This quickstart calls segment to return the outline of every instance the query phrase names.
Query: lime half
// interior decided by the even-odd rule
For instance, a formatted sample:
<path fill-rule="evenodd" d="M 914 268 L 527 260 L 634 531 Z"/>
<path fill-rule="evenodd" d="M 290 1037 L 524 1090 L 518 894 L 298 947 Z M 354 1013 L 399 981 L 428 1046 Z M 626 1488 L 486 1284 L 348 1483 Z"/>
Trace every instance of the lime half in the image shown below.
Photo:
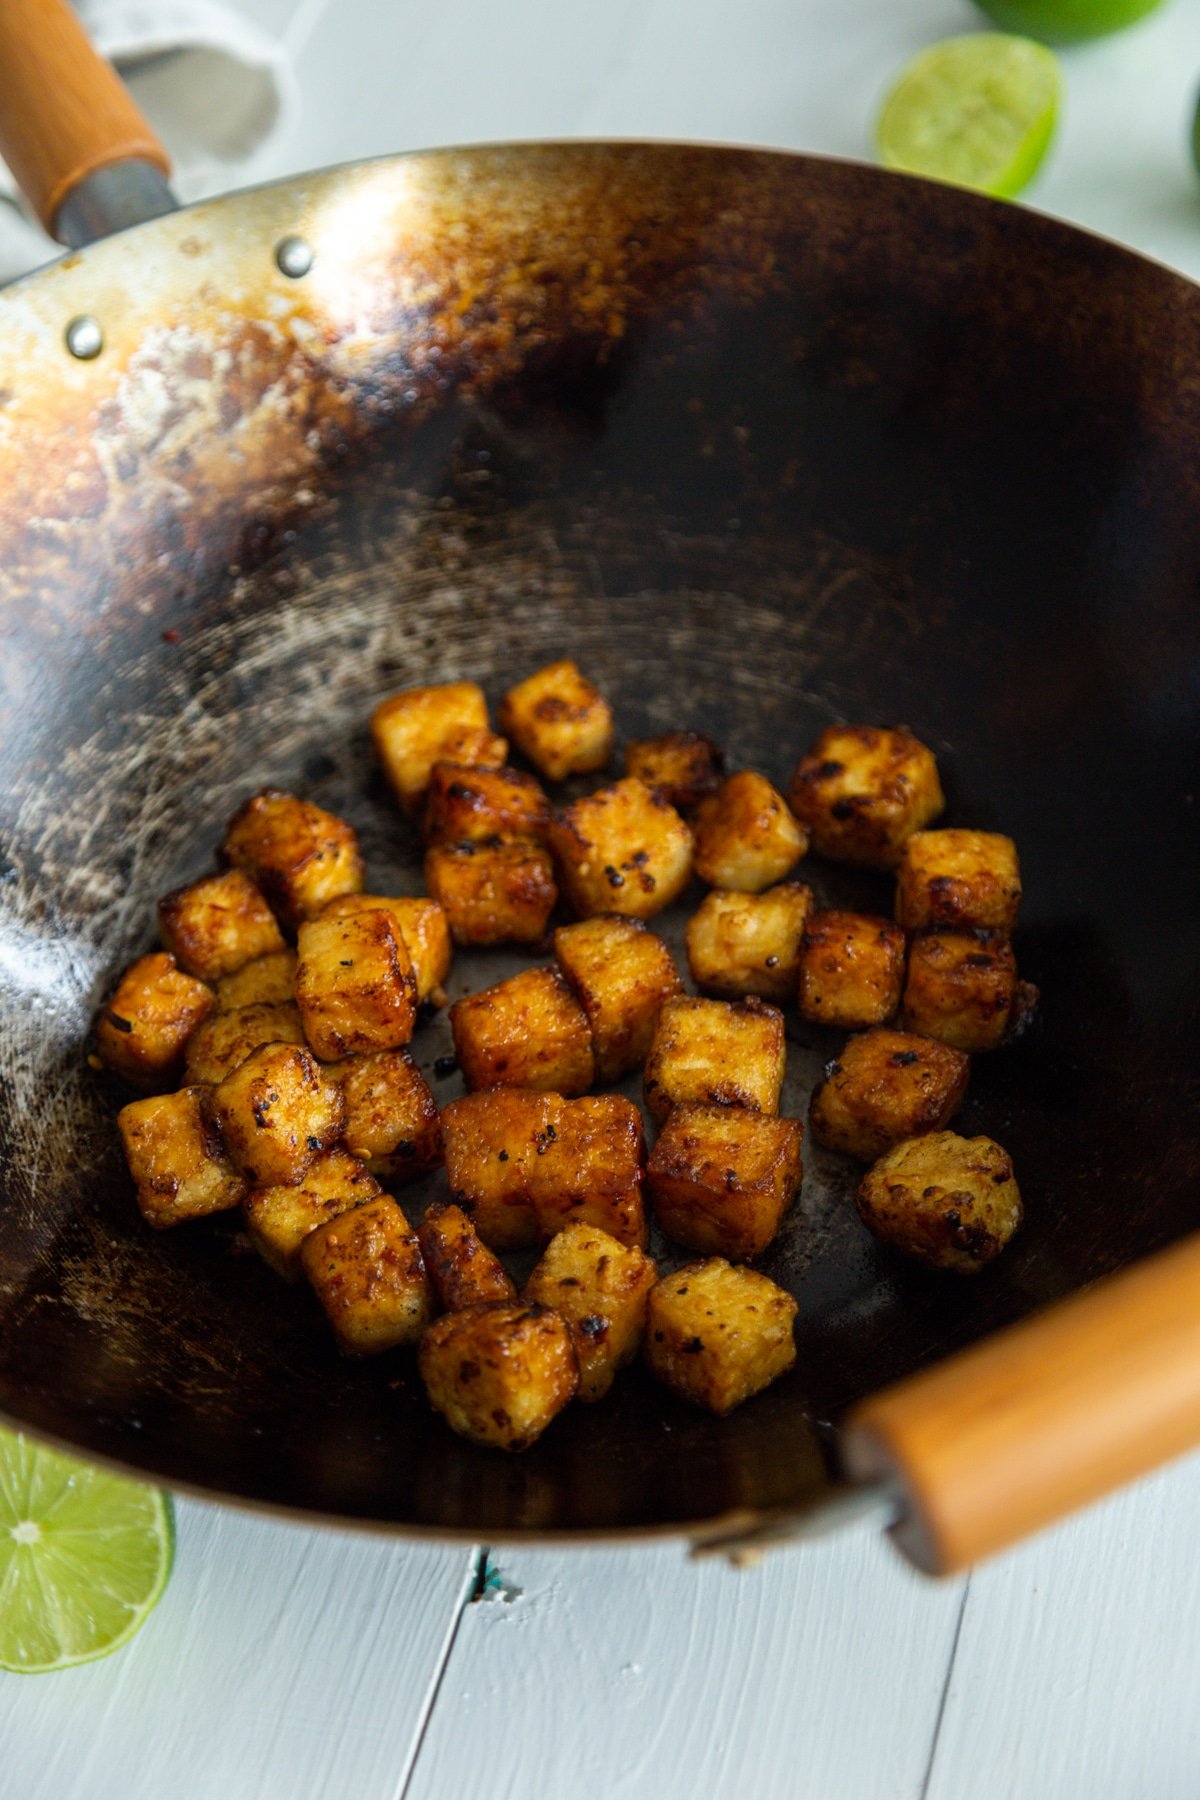
<path fill-rule="evenodd" d="M 170 1500 L 161 1491 L 86 1465 L 0 1429 L 0 1669 L 29 1674 L 64 1668 L 106 1655 L 126 1642 L 139 1628 L 163 1592 L 170 1572 L 174 1538 Z"/>
<path fill-rule="evenodd" d="M 1023 38 L 987 32 L 943 41 L 924 51 L 907 66 L 888 96 L 877 124 L 876 139 L 880 159 L 888 166 L 1003 197 L 1015 196 L 1028 184 L 1047 152 L 1056 122 L 1061 85 L 1057 60 L 1044 46 Z"/>
<path fill-rule="evenodd" d="M 1013 32 L 1058 44 L 1085 42 L 1124 29 L 1156 10 L 1163 0 L 975 0 L 981 11 L 1004 31 Z"/>

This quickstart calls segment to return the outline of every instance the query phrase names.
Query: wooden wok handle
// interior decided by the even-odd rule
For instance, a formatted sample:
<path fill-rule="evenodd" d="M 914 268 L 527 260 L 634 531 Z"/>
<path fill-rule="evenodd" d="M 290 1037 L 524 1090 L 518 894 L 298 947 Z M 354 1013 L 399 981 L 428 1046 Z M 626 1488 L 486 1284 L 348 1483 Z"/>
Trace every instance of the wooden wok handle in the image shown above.
<path fill-rule="evenodd" d="M 864 1479 L 892 1478 L 907 1499 L 906 1512 L 892 1532 L 904 1553 L 927 1573 L 952 1573 L 1021 1539 L 1200 1443 L 1200 1236 L 1193 1237 L 861 1403 L 849 1416 L 842 1441 L 847 1472 Z"/>
<path fill-rule="evenodd" d="M 0 151 L 33 209 L 52 236 L 62 203 L 81 181 L 112 164 L 134 158 L 151 164 L 165 176 L 171 171 L 167 154 L 109 63 L 97 54 L 66 0 L 0 0 Z"/>

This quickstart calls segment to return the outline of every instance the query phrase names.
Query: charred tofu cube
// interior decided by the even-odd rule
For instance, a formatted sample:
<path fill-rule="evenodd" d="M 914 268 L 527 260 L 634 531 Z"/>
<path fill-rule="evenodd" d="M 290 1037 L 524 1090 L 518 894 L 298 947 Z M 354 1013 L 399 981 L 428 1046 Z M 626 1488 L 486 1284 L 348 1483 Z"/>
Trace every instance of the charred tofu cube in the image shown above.
<path fill-rule="evenodd" d="M 309 1051 L 284 1042 L 260 1046 L 222 1080 L 213 1093 L 213 1109 L 232 1159 L 258 1187 L 282 1185 L 299 1181 L 318 1155 L 342 1137 L 347 1107 L 340 1087 L 325 1075 Z"/>
<path fill-rule="evenodd" d="M 256 1003 L 222 1012 L 204 1022 L 189 1042 L 186 1055 L 186 1074 L 189 1082 L 216 1086 L 257 1048 L 270 1043 L 306 1045 L 298 1007 L 290 1003 Z"/>
<path fill-rule="evenodd" d="M 418 1002 L 441 1006 L 446 1001 L 442 988 L 452 965 L 452 941 L 446 913 L 438 901 L 425 897 L 385 897 L 360 894 L 335 901 L 324 911 L 323 918 L 345 919 L 362 912 L 382 911 L 388 914 L 407 950 L 416 980 Z"/>
<path fill-rule="evenodd" d="M 702 802 L 695 817 L 695 870 L 712 887 L 755 894 L 783 880 L 808 847 L 808 835 L 794 817 L 782 796 L 761 774 L 746 770 L 728 777 L 717 790 Z"/>
<path fill-rule="evenodd" d="M 456 1433 L 479 1444 L 515 1452 L 529 1448 L 574 1395 L 578 1385 L 578 1371 L 568 1323 L 557 1313 L 536 1303 L 492 1301 L 445 1315 L 429 1327 L 421 1341 L 418 1366 L 431 1403 Z"/>
<path fill-rule="evenodd" d="M 814 1093 L 810 1113 L 812 1136 L 823 1146 L 869 1163 L 903 1139 L 942 1129 L 963 1103 L 969 1072 L 969 1058 L 958 1050 L 923 1037 L 878 1027 L 850 1038 Z"/>
<path fill-rule="evenodd" d="M 940 814 L 945 807 L 935 759 L 931 751 L 906 730 L 856 726 L 833 726 L 824 731 L 796 768 L 788 796 L 793 812 L 810 833 L 813 848 L 826 858 L 886 869 L 894 867 L 907 840 Z"/>
<path fill-rule="evenodd" d="M 657 1279 L 656 1264 L 639 1249 L 621 1244 L 604 1231 L 579 1222 L 567 1225 L 553 1237 L 526 1284 L 523 1298 L 555 1309 L 569 1326 L 580 1374 L 578 1398 L 586 1403 L 601 1400 L 612 1386 L 617 1371 L 634 1359 L 644 1334 L 648 1296 Z"/>
<path fill-rule="evenodd" d="M 684 1104 L 674 1107 L 650 1156 L 647 1171 L 647 1192 L 661 1228 L 671 1240 L 697 1252 L 743 1261 L 759 1255 L 771 1242 L 802 1183 L 802 1122 L 732 1107 Z"/>
<path fill-rule="evenodd" d="M 364 870 L 356 833 L 347 822 L 299 797 L 268 787 L 250 798 L 229 822 L 223 849 L 228 864 L 246 873 L 258 885 L 286 932 L 294 933 L 303 921 L 317 918 L 332 899 L 362 890 Z"/>
<path fill-rule="evenodd" d="M 481 687 L 472 682 L 454 682 L 407 689 L 379 703 L 371 717 L 371 738 L 390 784 L 405 810 L 416 811 L 426 790 L 435 762 L 452 761 L 474 767 L 499 767 L 504 763 L 509 746 L 490 731 L 486 698 Z"/>
<path fill-rule="evenodd" d="M 571 660 L 562 660 L 543 667 L 507 692 L 497 713 L 501 728 L 546 779 L 555 781 L 604 768 L 611 757 L 614 717 L 607 701 Z"/>
<path fill-rule="evenodd" d="M 531 944 L 541 941 L 558 896 L 552 861 L 544 846 L 529 839 L 433 846 L 425 855 L 425 876 L 430 892 L 444 909 L 455 943 L 461 945 L 493 945 L 508 942 Z"/>
<path fill-rule="evenodd" d="M 644 1352 L 652 1373 L 682 1398 L 723 1416 L 783 1375 L 795 1362 L 793 1322 L 797 1308 L 794 1298 L 767 1277 L 718 1257 L 690 1264 L 660 1280 L 650 1294 Z"/>
<path fill-rule="evenodd" d="M 684 997 L 668 1000 L 661 1009 L 644 1074 L 644 1097 L 651 1115 L 661 1125 L 674 1105 L 685 1102 L 732 1106 L 770 1114 L 777 1113 L 785 1069 L 784 1020 L 779 1010 L 753 997 L 739 1003 Z"/>
<path fill-rule="evenodd" d="M 558 965 L 583 1007 L 592 1033 L 596 1081 L 613 1082 L 643 1061 L 648 1051 L 662 1002 L 684 991 L 670 948 L 639 921 L 611 915 L 600 915 L 556 930 L 552 944 Z"/>
<path fill-rule="evenodd" d="M 911 943 L 901 1019 L 904 1029 L 973 1054 L 997 1048 L 1005 1039 L 1017 994 L 1017 971 L 1011 943 L 1002 932 L 941 930 L 918 933 Z"/>
<path fill-rule="evenodd" d="M 411 1040 L 416 1022 L 417 982 L 407 948 L 386 912 L 369 910 L 344 919 L 324 917 L 304 924 L 299 931 L 296 997 L 307 1041 L 324 1060 L 397 1048 Z"/>
<path fill-rule="evenodd" d="M 372 1355 L 417 1341 L 432 1318 L 435 1304 L 417 1238 L 397 1202 L 385 1193 L 334 1218 L 308 1234 L 300 1245 L 300 1262 L 345 1354 L 352 1356 Z"/>
<path fill-rule="evenodd" d="M 1012 839 L 999 834 L 963 829 L 921 831 L 908 840 L 897 872 L 897 921 L 909 931 L 933 927 L 987 928 L 1009 933 L 1014 928 L 1022 891 L 1017 851 Z"/>
<path fill-rule="evenodd" d="M 628 777 L 572 804 L 556 816 L 550 828 L 550 841 L 561 886 L 575 912 L 582 917 L 608 913 L 647 919 L 669 905 L 683 890 L 692 874 L 693 840 L 691 829 L 663 796 Z"/>
<path fill-rule="evenodd" d="M 440 1303 L 448 1311 L 457 1311 L 482 1302 L 516 1299 L 516 1288 L 497 1258 L 484 1244 L 467 1214 L 457 1204 L 440 1202 L 428 1208 L 418 1228 L 418 1239 L 427 1270 Z"/>
<path fill-rule="evenodd" d="M 259 957 L 236 971 L 221 978 L 218 984 L 218 1006 L 222 1013 L 257 1004 L 279 1005 L 294 1004 L 297 958 L 294 950 L 286 949 Z"/>
<path fill-rule="evenodd" d="M 160 930 L 165 947 L 188 973 L 212 984 L 256 958 L 285 950 L 285 943 L 273 913 L 255 883 L 239 869 L 233 869 L 174 891 L 159 900 L 157 909 Z"/>
<path fill-rule="evenodd" d="M 877 1237 L 933 1267 L 968 1275 L 977 1272 L 1000 1253 L 1022 1222 L 1022 1203 L 1009 1154 L 987 1136 L 967 1139 L 950 1132 L 937 1132 L 902 1141 L 879 1159 L 863 1178 L 856 1197 L 860 1216 Z"/>
<path fill-rule="evenodd" d="M 544 839 L 551 815 L 550 803 L 537 779 L 512 768 L 478 769 L 441 761 L 432 770 L 424 808 L 424 834 L 427 844 L 475 842 L 514 837 L 537 841 Z"/>
<path fill-rule="evenodd" d="M 346 1149 L 361 1159 L 378 1179 L 395 1184 L 415 1180 L 442 1163 L 442 1134 L 436 1102 L 425 1077 L 403 1049 L 352 1057 L 326 1067 L 325 1075 L 340 1085 L 347 1106 L 343 1137 Z"/>
<path fill-rule="evenodd" d="M 798 998 L 801 1017 L 817 1023 L 854 1030 L 884 1023 L 897 1011 L 904 977 L 905 933 L 882 917 L 838 910 L 814 912 L 805 927 L 798 973 Z"/>
<path fill-rule="evenodd" d="M 755 995 L 775 1001 L 790 998 L 796 987 L 802 938 L 812 905 L 812 890 L 800 883 L 785 883 L 756 894 L 715 890 L 709 894 L 687 926 L 686 941 L 689 966 L 695 984 L 713 994 L 733 996 Z"/>
<path fill-rule="evenodd" d="M 360 1161 L 338 1146 L 316 1157 L 297 1184 L 255 1187 L 243 1203 L 243 1215 L 249 1235 L 266 1262 L 285 1278 L 294 1281 L 301 1277 L 300 1247 L 311 1232 L 343 1214 L 380 1196 L 381 1188 Z"/>
<path fill-rule="evenodd" d="M 208 985 L 178 970 L 174 956 L 160 951 L 140 958 L 127 969 L 100 1014 L 97 1029 L 97 1051 L 107 1067 L 141 1087 L 165 1087 L 178 1074 L 194 1032 L 216 1010 L 216 995 Z"/>
<path fill-rule="evenodd" d="M 226 1155 L 220 1134 L 208 1108 L 208 1089 L 190 1087 L 173 1094 L 151 1097 L 128 1104 L 118 1113 L 118 1124 L 141 1215 L 150 1226 L 163 1228 L 239 1206 L 249 1184 Z"/>
<path fill-rule="evenodd" d="M 625 773 L 657 791 L 676 809 L 685 813 L 693 809 L 719 786 L 724 770 L 724 757 L 720 748 L 709 739 L 691 731 L 672 731 L 651 739 L 629 741 L 625 751 Z"/>
<path fill-rule="evenodd" d="M 584 1093 L 593 1084 L 594 1068 L 591 1034 L 585 1013 L 560 973 L 553 968 L 532 968 L 456 1002 L 449 1011 L 456 1056 L 468 1089 L 480 1089 L 503 1085 L 532 1088 L 570 1096 Z"/>

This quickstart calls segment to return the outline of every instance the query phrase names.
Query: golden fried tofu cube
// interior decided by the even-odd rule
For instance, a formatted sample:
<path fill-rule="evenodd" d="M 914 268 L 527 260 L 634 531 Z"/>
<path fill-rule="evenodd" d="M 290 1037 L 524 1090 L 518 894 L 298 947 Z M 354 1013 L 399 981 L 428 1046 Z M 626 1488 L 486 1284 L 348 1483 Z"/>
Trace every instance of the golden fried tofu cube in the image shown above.
<path fill-rule="evenodd" d="M 638 1248 L 624 1245 L 604 1231 L 584 1222 L 567 1224 L 551 1240 L 524 1287 L 524 1299 L 553 1308 L 568 1323 L 579 1369 L 578 1399 L 585 1402 L 599 1401 L 610 1390 L 617 1372 L 635 1357 L 644 1336 L 648 1296 L 657 1279 L 657 1265 Z"/>
<path fill-rule="evenodd" d="M 776 1236 L 785 1213 L 799 1191 L 803 1172 L 801 1150 L 803 1127 L 799 1120 L 771 1116 L 734 1107 L 686 1104 L 673 1107 L 647 1164 L 647 1192 L 659 1224 L 667 1237 L 689 1249 L 742 1261 L 758 1256 Z"/>
<path fill-rule="evenodd" d="M 97 1027 L 97 1050 L 104 1064 L 118 1074 L 141 1087 L 165 1086 L 177 1075 L 194 1032 L 216 1010 L 216 996 L 210 987 L 177 968 L 175 957 L 160 951 L 140 958 L 127 968 L 101 1012 Z"/>
<path fill-rule="evenodd" d="M 141 1215 L 149 1225 L 159 1229 L 233 1208 L 241 1203 L 249 1184 L 226 1155 L 219 1131 L 209 1109 L 207 1088 L 187 1087 L 176 1093 L 138 1100 L 121 1108 L 117 1120 Z"/>
<path fill-rule="evenodd" d="M 461 945 L 491 945 L 508 942 L 533 944 L 541 941 L 558 896 L 552 860 L 544 846 L 530 839 L 437 845 L 430 848 L 425 857 L 425 877 L 431 893 L 443 907 L 455 942 Z"/>
<path fill-rule="evenodd" d="M 543 667 L 506 692 L 498 710 L 499 727 L 547 779 L 558 781 L 570 775 L 596 771 L 606 766 L 612 753 L 613 717 L 609 703 L 571 660 L 562 660 Z"/>
<path fill-rule="evenodd" d="M 346 1120 L 346 1103 L 340 1087 L 324 1073 L 308 1050 L 285 1042 L 261 1045 L 220 1082 L 213 1093 L 212 1106 L 231 1158 L 258 1187 L 297 1183 L 319 1153 L 340 1139 Z"/>
<path fill-rule="evenodd" d="M 283 1043 L 304 1046 L 306 1042 L 298 1008 L 293 1002 L 271 1003 L 264 1002 L 231 1009 L 206 1020 L 197 1030 L 188 1044 L 186 1056 L 186 1075 L 189 1082 L 215 1086 L 234 1070 L 259 1046 L 271 1043 Z"/>
<path fill-rule="evenodd" d="M 574 1395 L 578 1385 L 578 1371 L 569 1328 L 559 1313 L 535 1303 L 492 1301 L 445 1315 L 427 1329 L 419 1348 L 419 1369 L 431 1403 L 456 1433 L 479 1444 L 515 1452 L 529 1448 Z"/>
<path fill-rule="evenodd" d="M 325 1067 L 326 1076 L 340 1085 L 347 1105 L 343 1139 L 346 1148 L 363 1161 L 377 1178 L 394 1184 L 414 1181 L 442 1163 L 442 1134 L 436 1101 L 425 1077 L 404 1049 L 355 1056 Z"/>
<path fill-rule="evenodd" d="M 265 788 L 245 802 L 228 824 L 223 850 L 228 863 L 253 878 L 286 931 L 294 933 L 303 921 L 317 918 L 332 899 L 362 890 L 364 869 L 356 832 L 345 820 L 309 802 L 275 788 Z"/>
<path fill-rule="evenodd" d="M 895 1014 L 903 985 L 906 943 L 904 933 L 885 918 L 839 910 L 813 912 L 805 929 L 799 963 L 797 987 L 800 1016 L 817 1023 L 853 1030 L 883 1024 Z"/>
<path fill-rule="evenodd" d="M 553 948 L 557 963 L 583 1008 L 591 1029 L 597 1082 L 613 1082 L 645 1060 L 662 1002 L 684 991 L 670 948 L 640 921 L 613 915 L 599 915 L 555 930 Z"/>
<path fill-rule="evenodd" d="M 482 1302 L 516 1299 L 515 1286 L 494 1253 L 484 1244 L 467 1213 L 456 1203 L 437 1202 L 428 1208 L 418 1228 L 418 1239 L 428 1273 L 439 1301 L 446 1311 L 456 1311 Z"/>
<path fill-rule="evenodd" d="M 305 923 L 299 931 L 296 997 L 307 1041 L 324 1060 L 397 1048 L 411 1040 L 417 1019 L 417 982 L 407 948 L 387 912 L 364 911 L 347 918 L 324 917 Z"/>
<path fill-rule="evenodd" d="M 449 762 L 439 762 L 433 766 L 424 806 L 423 829 L 427 844 L 477 842 L 513 837 L 539 841 L 544 838 L 551 814 L 550 802 L 536 778 L 513 768 L 477 769 Z"/>
<path fill-rule="evenodd" d="M 911 931 L 931 927 L 988 928 L 1010 933 L 1015 923 L 1022 892 L 1018 856 L 1013 839 L 994 833 L 962 829 L 942 829 L 918 832 L 906 842 L 897 873 L 896 915 L 898 923 Z"/>
<path fill-rule="evenodd" d="M 435 899 L 407 896 L 387 897 L 360 894 L 333 901 L 321 917 L 343 919 L 362 912 L 382 910 L 388 914 L 407 949 L 416 980 L 418 1002 L 442 1005 L 445 999 L 442 989 L 452 964 L 452 942 L 448 919 L 442 906 Z"/>
<path fill-rule="evenodd" d="M 363 1164 L 339 1146 L 315 1157 L 298 1184 L 255 1187 L 243 1202 L 243 1215 L 249 1235 L 266 1262 L 288 1280 L 298 1280 L 302 1272 L 299 1249 L 309 1234 L 329 1221 L 379 1197 L 382 1189 Z"/>
<path fill-rule="evenodd" d="M 1012 946 L 1003 932 L 940 930 L 918 933 L 911 942 L 901 1017 L 903 1028 L 972 1054 L 995 1049 L 1005 1040 L 1017 995 L 1017 970 Z"/>
<path fill-rule="evenodd" d="M 810 1113 L 811 1132 L 818 1144 L 869 1163 L 903 1139 L 942 1129 L 963 1103 L 969 1072 L 969 1058 L 962 1052 L 927 1038 L 884 1028 L 876 1028 L 851 1037 L 835 1059 L 826 1066 L 825 1077 L 813 1094 Z"/>
<path fill-rule="evenodd" d="M 672 731 L 651 739 L 629 741 L 625 751 L 625 773 L 657 791 L 677 810 L 688 813 L 720 785 L 724 769 L 724 753 L 709 739 L 692 731 Z"/>
<path fill-rule="evenodd" d="M 698 808 L 695 819 L 695 870 L 701 879 L 720 889 L 756 893 L 783 880 L 808 847 L 808 832 L 797 822 L 784 799 L 765 777 L 753 771 L 742 771 L 727 778 Z"/>
<path fill-rule="evenodd" d="M 681 893 L 691 876 L 694 844 L 691 829 L 663 796 L 635 779 L 626 778 L 566 807 L 551 823 L 549 838 L 561 887 L 576 913 L 584 918 L 605 912 L 646 919 L 664 909 Z"/>
<path fill-rule="evenodd" d="M 334 1331 L 344 1354 L 363 1357 L 417 1341 L 433 1317 L 434 1299 L 417 1238 L 398 1203 L 385 1193 L 310 1231 L 300 1244 L 300 1263 Z"/>
<path fill-rule="evenodd" d="M 713 994 L 733 996 L 755 995 L 776 1001 L 790 998 L 796 986 L 801 942 L 813 902 L 812 890 L 801 883 L 784 883 L 757 894 L 715 890 L 708 895 L 687 926 L 686 943 L 690 972 L 697 985 Z"/>
<path fill-rule="evenodd" d="M 594 1068 L 591 1034 L 586 1014 L 557 969 L 544 967 L 525 970 L 493 986 L 458 1000 L 449 1011 L 456 1056 L 468 1089 L 480 1089 L 503 1085 L 554 1091 L 568 1096 L 582 1094 L 593 1084 Z"/>
<path fill-rule="evenodd" d="M 783 1375 L 796 1362 L 793 1323 L 797 1308 L 794 1298 L 766 1276 L 716 1257 L 690 1264 L 661 1279 L 650 1293 L 644 1355 L 653 1374 L 681 1397 L 723 1416 Z"/>
<path fill-rule="evenodd" d="M 211 983 L 234 972 L 253 959 L 286 949 L 277 921 L 262 894 L 250 877 L 236 868 L 175 890 L 159 899 L 157 910 L 159 926 L 165 947 L 188 973 Z"/>
<path fill-rule="evenodd" d="M 217 987 L 219 1011 L 226 1012 L 257 1004 L 294 1004 L 297 958 L 294 950 L 286 949 L 256 958 L 236 971 L 221 978 Z"/>
<path fill-rule="evenodd" d="M 1023 1208 L 1010 1156 L 998 1143 L 987 1137 L 964 1138 L 952 1132 L 936 1132 L 903 1141 L 880 1158 L 865 1175 L 856 1194 L 860 1216 L 877 1237 L 931 1266 L 964 1274 L 976 1273 L 1001 1252 L 1021 1223 Z"/>
<path fill-rule="evenodd" d="M 381 702 L 374 710 L 370 726 L 373 743 L 388 780 L 403 807 L 415 812 L 427 788 L 434 763 L 450 760 L 475 767 L 501 767 L 509 746 L 490 731 L 486 698 L 481 687 L 471 682 L 454 682 L 407 689 Z"/>
<path fill-rule="evenodd" d="M 944 811 L 944 802 L 934 754 L 907 730 L 857 726 L 833 726 L 824 731 L 796 767 L 788 795 L 793 813 L 809 831 L 814 850 L 831 859 L 887 869 L 895 866 L 906 841 Z"/>
<path fill-rule="evenodd" d="M 674 1105 L 688 1101 L 739 1107 L 770 1114 L 777 1113 L 786 1061 L 783 1015 L 778 1009 L 754 997 L 738 1002 L 682 997 L 668 1000 L 661 1009 L 644 1072 L 644 1098 L 652 1117 L 661 1125 Z"/>

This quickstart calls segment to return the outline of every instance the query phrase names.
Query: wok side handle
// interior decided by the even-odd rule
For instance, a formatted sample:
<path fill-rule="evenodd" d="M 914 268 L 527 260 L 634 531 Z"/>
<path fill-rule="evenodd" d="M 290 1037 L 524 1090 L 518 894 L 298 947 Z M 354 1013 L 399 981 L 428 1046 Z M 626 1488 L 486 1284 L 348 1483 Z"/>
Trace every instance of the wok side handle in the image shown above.
<path fill-rule="evenodd" d="M 62 242 L 78 243 L 113 226 L 97 225 L 88 232 L 71 229 L 69 198 L 84 185 L 119 164 L 129 164 L 142 194 L 156 188 L 161 204 L 142 202 L 141 213 L 168 210 L 173 203 L 165 181 L 171 169 L 166 152 L 109 63 L 97 54 L 66 0 L 4 0 L 0 7 L 0 152 L 45 228 Z M 132 217 L 119 217 L 116 224 L 133 223 Z"/>
<path fill-rule="evenodd" d="M 1200 1443 L 1200 1236 L 1193 1236 L 862 1402 L 852 1411 L 842 1431 L 842 1453 L 847 1472 L 855 1480 L 894 1482 L 904 1497 L 892 1534 L 905 1555 L 926 1573 L 950 1574 L 999 1551 Z"/>

